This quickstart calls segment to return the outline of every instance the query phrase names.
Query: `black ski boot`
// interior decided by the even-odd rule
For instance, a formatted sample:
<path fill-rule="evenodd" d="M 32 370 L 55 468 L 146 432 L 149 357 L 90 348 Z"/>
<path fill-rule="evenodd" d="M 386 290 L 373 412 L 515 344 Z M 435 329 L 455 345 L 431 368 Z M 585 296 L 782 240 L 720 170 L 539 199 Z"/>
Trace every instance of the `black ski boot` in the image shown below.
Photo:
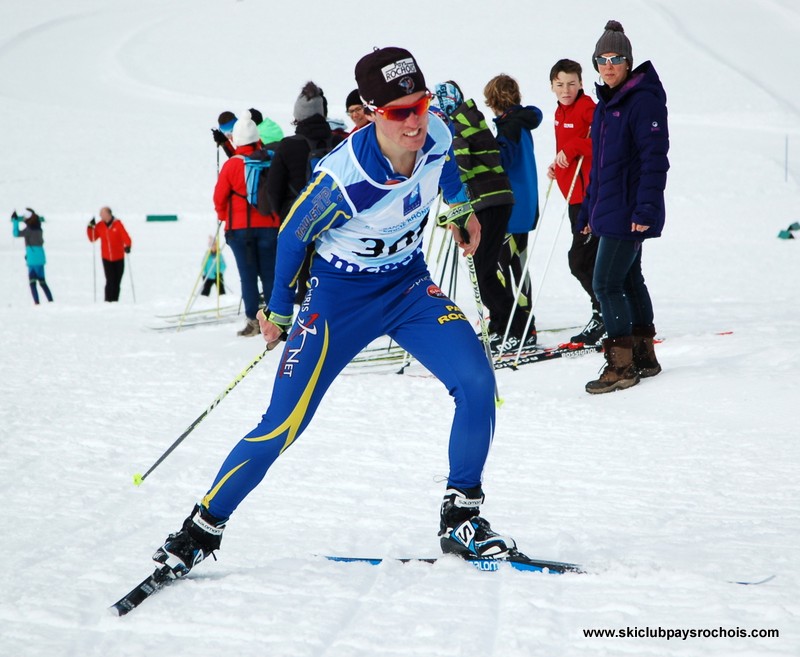
<path fill-rule="evenodd" d="M 211 515 L 206 508 L 196 505 L 189 517 L 185 520 L 181 529 L 177 532 L 169 535 L 164 544 L 153 554 L 153 560 L 169 569 L 168 575 L 173 579 L 184 577 L 196 565 L 220 548 L 221 538 L 227 519 L 218 519 Z"/>
<path fill-rule="evenodd" d="M 605 333 L 605 327 L 600 312 L 594 311 L 591 319 L 580 333 L 571 337 L 571 342 L 578 343 L 583 343 L 589 345 L 596 344 L 601 341 Z"/>
<path fill-rule="evenodd" d="M 490 342 L 489 342 L 492 354 L 496 356 L 501 353 L 506 354 L 512 354 L 519 350 L 521 341 L 522 343 L 522 350 L 530 350 L 535 348 L 537 344 L 537 332 L 535 327 L 530 327 L 524 341 L 514 335 L 510 335 L 503 343 L 503 336 L 499 334 L 493 333 L 489 336 Z"/>
<path fill-rule="evenodd" d="M 480 516 L 480 506 L 484 498 L 481 486 L 468 489 L 448 488 L 445 493 L 440 512 L 440 542 L 443 553 L 455 554 L 463 558 L 485 558 L 502 559 L 517 555 L 516 544 L 512 538 L 501 536 L 492 530 L 488 521 Z"/>

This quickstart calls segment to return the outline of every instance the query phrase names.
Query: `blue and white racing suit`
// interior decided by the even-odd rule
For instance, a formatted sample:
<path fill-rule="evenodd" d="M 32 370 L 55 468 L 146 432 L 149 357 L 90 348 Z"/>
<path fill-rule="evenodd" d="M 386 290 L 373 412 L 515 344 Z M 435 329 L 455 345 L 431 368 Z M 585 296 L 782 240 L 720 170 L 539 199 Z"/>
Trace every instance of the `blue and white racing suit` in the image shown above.
<path fill-rule="evenodd" d="M 276 376 L 269 406 L 258 425 L 234 447 L 202 502 L 217 518 L 228 518 L 247 494 L 260 482 L 275 459 L 296 440 L 308 424 L 332 381 L 359 351 L 379 336 L 389 335 L 442 382 L 456 402 L 449 444 L 449 485 L 466 488 L 479 485 L 495 426 L 494 377 L 482 346 L 465 315 L 432 281 L 420 248 L 427 215 L 441 188 L 445 199 L 451 204 L 467 200 L 452 153 L 450 131 L 440 119 L 431 113 L 427 138 L 409 178 L 396 174 L 378 146 L 374 124 L 353 133 L 318 164 L 313 177 L 292 208 L 279 236 L 275 283 L 269 305 L 272 315 L 292 317 L 295 280 L 309 244 L 315 245 L 307 293 L 289 333 Z"/>

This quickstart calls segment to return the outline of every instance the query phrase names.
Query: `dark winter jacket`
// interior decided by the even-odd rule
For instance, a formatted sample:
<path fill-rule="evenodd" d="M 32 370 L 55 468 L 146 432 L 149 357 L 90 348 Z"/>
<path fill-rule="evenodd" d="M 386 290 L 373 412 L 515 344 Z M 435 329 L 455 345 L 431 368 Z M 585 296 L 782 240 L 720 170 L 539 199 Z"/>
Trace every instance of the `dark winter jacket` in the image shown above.
<path fill-rule="evenodd" d="M 468 99 L 454 110 L 449 118 L 454 130 L 453 148 L 462 180 L 467 186 L 473 210 L 477 212 L 492 206 L 514 204 L 514 197 L 509 179 L 501 163 L 500 148 L 495 137 L 486 124 L 484 116 L 476 106 L 474 100 Z"/>
<path fill-rule="evenodd" d="M 276 148 L 267 183 L 267 193 L 271 207 L 277 211 L 282 221 L 287 216 L 292 205 L 309 180 L 308 159 L 310 151 L 309 140 L 317 147 L 330 142 L 333 147 L 343 140 L 341 136 L 333 135 L 327 120 L 321 114 L 317 114 L 296 124 L 295 134 L 281 140 Z"/>
<path fill-rule="evenodd" d="M 669 140 L 667 120 L 666 93 L 652 64 L 648 61 L 636 68 L 617 90 L 597 84 L 598 104 L 595 111 L 592 127 L 593 164 L 590 175 L 590 182 L 577 224 L 577 230 L 589 224 L 592 234 L 626 240 L 640 240 L 661 236 L 665 218 L 664 192 L 669 165 L 668 158 Z M 632 232 L 631 223 L 649 226 L 649 230 L 642 232 Z"/>
<path fill-rule="evenodd" d="M 213 198 L 215 208 L 219 221 L 225 222 L 225 230 L 238 230 L 250 228 L 278 228 L 279 220 L 276 214 L 261 214 L 256 207 L 250 205 L 247 201 L 247 187 L 245 175 L 245 164 L 244 157 L 252 155 L 255 151 L 260 149 L 260 143 L 241 146 L 236 148 L 234 156 L 225 162 L 220 172 L 215 188 Z"/>
<path fill-rule="evenodd" d="M 523 107 L 519 105 L 510 108 L 502 115 L 494 119 L 497 129 L 497 141 L 500 146 L 501 162 L 510 180 L 515 201 L 507 232 L 514 234 L 527 233 L 535 227 L 538 216 L 538 182 L 532 135 L 531 131 L 539 126 L 542 120 L 542 111 L 534 106 Z"/>
<path fill-rule="evenodd" d="M 580 89 L 576 99 L 569 107 L 558 103 L 554 118 L 555 122 L 556 152 L 564 151 L 570 164 L 567 168 L 555 167 L 556 182 L 565 198 L 569 197 L 570 205 L 582 203 L 588 182 L 592 161 L 591 141 L 589 133 L 595 108 L 595 102 Z M 577 164 L 582 156 L 583 158 L 579 172 L 576 179 Z"/>

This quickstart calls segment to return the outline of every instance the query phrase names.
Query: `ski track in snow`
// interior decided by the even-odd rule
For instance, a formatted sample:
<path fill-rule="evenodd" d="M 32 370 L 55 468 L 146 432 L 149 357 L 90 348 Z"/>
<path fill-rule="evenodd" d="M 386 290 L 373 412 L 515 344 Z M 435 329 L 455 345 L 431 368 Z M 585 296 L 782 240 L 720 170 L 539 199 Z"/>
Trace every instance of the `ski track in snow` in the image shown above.
<path fill-rule="evenodd" d="M 682 19 L 683 12 L 675 11 L 672 4 L 656 1 L 650 4 L 665 18 L 672 24 L 674 34 L 676 38 L 681 38 L 714 60 L 720 65 L 727 68 L 746 81 L 755 89 L 779 104 L 783 109 L 800 118 L 800 107 L 782 93 L 780 86 L 776 87 L 765 82 L 763 76 L 758 73 L 752 74 L 743 66 L 737 64 L 737 57 L 732 55 L 730 49 L 720 50 L 709 47 L 708 40 L 696 27 L 707 28 L 708 24 L 700 22 L 699 26 L 696 15 L 691 22 Z M 760 0 L 747 8 L 753 15 L 750 29 L 754 29 L 763 19 L 765 13 L 775 11 L 775 2 Z M 797 12 L 779 11 L 784 15 L 788 15 L 797 23 Z M 715 20 L 716 11 L 711 11 L 711 20 Z M 724 26 L 728 22 L 723 16 L 721 22 Z M 774 26 L 779 21 L 769 21 Z M 797 25 L 793 28 L 797 31 Z M 764 55 L 760 52 L 759 57 Z"/>

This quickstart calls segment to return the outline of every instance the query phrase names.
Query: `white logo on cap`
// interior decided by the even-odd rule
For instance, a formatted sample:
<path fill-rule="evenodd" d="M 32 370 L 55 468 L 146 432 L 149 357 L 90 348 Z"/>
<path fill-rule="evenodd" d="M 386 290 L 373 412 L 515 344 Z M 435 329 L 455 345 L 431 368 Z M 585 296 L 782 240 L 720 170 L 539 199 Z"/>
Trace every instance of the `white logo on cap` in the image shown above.
<path fill-rule="evenodd" d="M 381 71 L 386 82 L 390 82 L 401 76 L 417 73 L 417 69 L 413 58 L 409 57 L 390 64 L 382 68 Z"/>

